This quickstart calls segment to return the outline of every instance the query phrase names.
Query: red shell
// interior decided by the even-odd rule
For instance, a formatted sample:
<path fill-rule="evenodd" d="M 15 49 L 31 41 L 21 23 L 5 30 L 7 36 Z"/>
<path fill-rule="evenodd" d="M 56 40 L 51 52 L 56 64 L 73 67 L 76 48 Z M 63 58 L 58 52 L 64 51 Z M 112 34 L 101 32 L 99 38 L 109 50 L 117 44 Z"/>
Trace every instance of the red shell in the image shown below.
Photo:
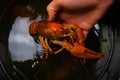
<path fill-rule="evenodd" d="M 49 38 L 58 38 L 63 37 L 64 32 L 65 34 L 65 30 L 63 26 L 63 25 L 55 22 L 47 21 L 38 21 L 40 22 L 35 22 L 30 25 L 30 30 L 31 28 L 30 34 L 33 33 L 33 32 L 38 34 L 38 35 L 43 36 Z M 35 30 L 32 30 L 33 29 Z M 36 32 L 34 32 L 34 31 L 35 31 Z"/>

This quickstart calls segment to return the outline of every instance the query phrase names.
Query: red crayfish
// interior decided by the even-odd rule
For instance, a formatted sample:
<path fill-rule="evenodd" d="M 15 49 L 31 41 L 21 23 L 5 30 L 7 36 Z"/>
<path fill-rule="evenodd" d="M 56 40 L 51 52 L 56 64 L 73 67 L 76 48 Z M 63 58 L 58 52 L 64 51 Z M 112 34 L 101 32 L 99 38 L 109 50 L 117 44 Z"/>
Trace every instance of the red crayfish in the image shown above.
<path fill-rule="evenodd" d="M 91 58 L 102 58 L 103 56 L 103 54 L 96 52 L 85 47 L 84 42 L 84 37 L 82 31 L 79 26 L 78 26 L 74 24 L 66 24 L 62 25 L 62 24 L 56 22 L 46 21 L 43 20 L 43 21 L 34 22 L 30 25 L 29 30 L 30 35 L 34 38 L 36 37 L 40 37 L 39 38 L 40 43 L 42 46 L 46 51 L 46 59 L 48 56 L 48 54 L 56 54 L 60 52 L 64 49 L 65 49 L 71 53 L 72 55 L 80 58 L 90 59 Z M 61 46 L 61 48 L 59 50 L 55 51 L 50 47 L 48 43 L 49 43 L 51 42 L 57 45 Z"/>

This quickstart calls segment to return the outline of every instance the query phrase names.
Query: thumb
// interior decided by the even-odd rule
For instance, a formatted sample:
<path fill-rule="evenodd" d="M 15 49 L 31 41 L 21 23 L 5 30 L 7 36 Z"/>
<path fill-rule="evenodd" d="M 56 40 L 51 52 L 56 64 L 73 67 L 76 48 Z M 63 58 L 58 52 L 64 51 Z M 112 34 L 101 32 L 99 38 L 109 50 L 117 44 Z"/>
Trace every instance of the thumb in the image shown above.
<path fill-rule="evenodd" d="M 48 20 L 51 21 L 53 21 L 56 17 L 56 16 L 62 7 L 62 5 L 59 5 L 61 4 L 57 1 L 59 0 L 55 1 L 57 0 L 53 0 L 47 7 L 48 16 Z"/>

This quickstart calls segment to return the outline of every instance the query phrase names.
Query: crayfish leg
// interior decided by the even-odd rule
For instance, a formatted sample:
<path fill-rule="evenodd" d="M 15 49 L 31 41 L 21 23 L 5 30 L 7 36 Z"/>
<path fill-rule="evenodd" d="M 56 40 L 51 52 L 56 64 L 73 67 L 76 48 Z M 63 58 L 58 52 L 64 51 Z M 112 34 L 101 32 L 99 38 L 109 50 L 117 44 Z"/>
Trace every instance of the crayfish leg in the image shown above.
<path fill-rule="evenodd" d="M 64 48 L 63 47 L 58 50 L 53 53 L 56 54 L 62 51 Z"/>
<path fill-rule="evenodd" d="M 45 57 L 45 59 L 48 58 L 49 50 L 49 48 L 44 40 L 44 37 L 40 36 L 39 37 L 40 43 L 43 48 L 44 48 L 46 52 Z"/>
<path fill-rule="evenodd" d="M 77 34 L 78 42 L 81 46 L 84 46 L 84 38 L 83 33 L 81 29 L 78 29 L 76 33 Z"/>
<path fill-rule="evenodd" d="M 46 47 L 47 47 L 50 54 L 54 52 L 53 51 L 50 47 L 48 43 L 48 39 L 46 38 L 45 37 L 45 41 Z"/>
<path fill-rule="evenodd" d="M 64 48 L 69 51 L 74 47 L 66 41 L 67 40 L 61 41 L 53 40 L 52 42 L 55 44 L 62 46 L 63 48 L 64 50 Z"/>
<path fill-rule="evenodd" d="M 53 53 L 56 54 L 60 52 L 64 49 L 64 44 L 63 46 L 64 42 L 63 44 L 64 41 L 60 42 L 62 41 L 52 40 L 50 41 L 53 42 L 53 43 L 61 46 L 63 47 Z"/>
<path fill-rule="evenodd" d="M 84 46 L 84 36 L 82 31 L 80 27 L 74 24 L 66 24 L 66 28 L 71 32 L 68 34 L 73 34 L 77 36 L 77 41 L 80 45 Z M 73 40 L 72 38 L 74 37 L 70 38 Z"/>

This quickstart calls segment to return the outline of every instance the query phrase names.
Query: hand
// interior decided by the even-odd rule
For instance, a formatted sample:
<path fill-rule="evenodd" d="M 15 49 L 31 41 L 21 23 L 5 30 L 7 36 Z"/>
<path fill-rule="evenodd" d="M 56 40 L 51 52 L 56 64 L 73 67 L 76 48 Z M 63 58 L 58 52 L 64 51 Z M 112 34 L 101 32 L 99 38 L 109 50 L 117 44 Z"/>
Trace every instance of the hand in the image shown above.
<path fill-rule="evenodd" d="M 47 7 L 49 17 L 48 20 L 52 21 L 56 19 L 57 17 L 62 20 L 66 23 L 73 23 L 79 26 L 83 31 L 84 37 L 86 38 L 89 31 L 94 24 L 100 19 L 110 6 L 113 2 L 112 0 L 53 0 Z"/>

